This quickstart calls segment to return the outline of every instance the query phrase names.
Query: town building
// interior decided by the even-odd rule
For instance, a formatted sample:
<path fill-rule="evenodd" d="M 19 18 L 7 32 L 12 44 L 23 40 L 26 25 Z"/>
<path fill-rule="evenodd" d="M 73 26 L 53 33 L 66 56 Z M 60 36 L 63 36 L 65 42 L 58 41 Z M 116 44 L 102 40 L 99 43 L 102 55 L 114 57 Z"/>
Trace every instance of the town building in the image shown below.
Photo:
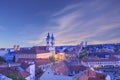
<path fill-rule="evenodd" d="M 116 65 L 120 66 L 120 59 L 118 58 L 113 57 L 109 58 L 103 58 L 93 57 L 95 58 L 91 57 L 84 57 L 81 61 L 81 62 L 84 66 L 91 67 L 105 66 L 111 66 L 109 65 L 116 66 Z"/>
<path fill-rule="evenodd" d="M 31 63 L 27 63 L 23 64 L 19 63 L 15 63 L 11 64 L 7 64 L 9 65 L 5 64 L 2 64 L 0 67 L 0 73 L 5 76 L 14 75 L 15 75 L 17 79 L 24 78 L 22 79 L 29 80 L 35 80 L 35 65 Z M 1 79 L 3 78 L 1 76 L 0 80 L 3 80 L 5 79 Z M 8 80 L 9 80 L 9 79 L 8 78 Z"/>
<path fill-rule="evenodd" d="M 72 77 L 70 76 L 68 76 L 68 69 L 65 63 L 63 62 L 65 61 L 60 61 L 56 63 L 45 71 L 43 74 L 38 80 L 72 80 Z M 46 76 L 47 76 L 47 77 L 46 78 Z"/>
<path fill-rule="evenodd" d="M 15 55 L 15 59 L 16 63 L 20 58 L 48 58 L 53 55 L 55 54 L 55 39 L 53 35 L 53 33 L 51 37 L 50 36 L 49 32 L 46 39 L 46 46 L 33 46 L 32 48 L 26 49 L 18 50 Z"/>
<path fill-rule="evenodd" d="M 89 68 L 79 74 L 79 80 L 110 80 L 112 79 L 108 76 L 110 75 L 108 75 L 94 71 L 94 69 L 91 69 Z"/>
<path fill-rule="evenodd" d="M 39 68 L 43 71 L 45 71 L 54 64 L 48 59 L 46 59 L 36 58 L 38 59 L 34 58 L 20 58 L 18 62 L 21 63 L 34 63 L 35 64 L 35 68 Z"/>
<path fill-rule="evenodd" d="M 0 80 L 12 80 L 12 79 L 7 77 L 7 76 L 0 74 Z"/>

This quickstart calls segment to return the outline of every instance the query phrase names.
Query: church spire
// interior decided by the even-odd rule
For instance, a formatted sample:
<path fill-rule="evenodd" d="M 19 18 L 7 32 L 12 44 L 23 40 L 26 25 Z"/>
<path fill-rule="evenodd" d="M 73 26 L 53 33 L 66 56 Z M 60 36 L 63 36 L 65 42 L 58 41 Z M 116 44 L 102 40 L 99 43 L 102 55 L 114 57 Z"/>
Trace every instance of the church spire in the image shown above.
<path fill-rule="evenodd" d="M 47 39 L 50 39 L 50 34 L 48 32 Z"/>
<path fill-rule="evenodd" d="M 54 40 L 55 39 L 53 33 L 52 34 L 51 39 Z"/>

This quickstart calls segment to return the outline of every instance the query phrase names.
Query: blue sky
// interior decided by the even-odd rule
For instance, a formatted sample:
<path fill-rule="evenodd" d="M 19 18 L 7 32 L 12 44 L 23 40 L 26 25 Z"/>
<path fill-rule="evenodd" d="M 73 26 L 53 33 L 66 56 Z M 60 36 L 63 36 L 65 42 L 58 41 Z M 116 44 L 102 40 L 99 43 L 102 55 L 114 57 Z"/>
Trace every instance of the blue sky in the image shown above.
<path fill-rule="evenodd" d="M 0 0 L 0 47 L 11 47 L 15 44 L 22 46 L 30 46 L 41 45 L 45 45 L 45 38 L 48 32 L 53 33 L 54 33 L 55 39 L 56 41 L 56 45 L 74 45 L 78 44 L 82 41 L 88 41 L 88 44 L 110 43 L 115 43 L 120 42 L 120 1 L 118 0 Z"/>

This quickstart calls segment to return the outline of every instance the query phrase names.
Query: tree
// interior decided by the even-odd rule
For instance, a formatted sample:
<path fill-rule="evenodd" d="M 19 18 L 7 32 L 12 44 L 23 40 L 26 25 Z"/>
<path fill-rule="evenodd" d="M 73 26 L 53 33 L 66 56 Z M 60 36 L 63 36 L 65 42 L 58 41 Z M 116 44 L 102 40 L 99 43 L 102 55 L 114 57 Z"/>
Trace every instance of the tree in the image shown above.
<path fill-rule="evenodd" d="M 3 57 L 0 56 L 0 62 L 4 62 L 5 61 Z"/>
<path fill-rule="evenodd" d="M 24 78 L 20 78 L 17 80 L 26 80 Z"/>
<path fill-rule="evenodd" d="M 49 57 L 49 60 L 54 63 L 55 63 L 55 57 L 53 55 Z"/>
<path fill-rule="evenodd" d="M 78 55 L 79 59 L 83 58 L 86 54 L 87 53 L 83 52 L 78 54 L 80 55 L 79 56 Z"/>
<path fill-rule="evenodd" d="M 16 74 L 11 73 L 6 76 L 10 78 L 13 80 L 17 80 L 17 78 Z"/>

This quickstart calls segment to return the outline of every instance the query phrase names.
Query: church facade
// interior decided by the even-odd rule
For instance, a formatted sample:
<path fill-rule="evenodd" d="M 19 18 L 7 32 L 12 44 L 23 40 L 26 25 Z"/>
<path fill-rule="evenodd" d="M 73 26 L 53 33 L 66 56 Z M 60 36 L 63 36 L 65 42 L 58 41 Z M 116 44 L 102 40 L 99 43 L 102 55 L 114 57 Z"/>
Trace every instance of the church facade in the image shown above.
<path fill-rule="evenodd" d="M 46 38 L 46 50 L 51 52 L 55 52 L 55 39 L 53 34 L 50 36 L 49 32 Z"/>
<path fill-rule="evenodd" d="M 50 36 L 49 32 L 46 38 L 46 46 L 34 46 L 29 49 L 23 49 L 21 50 L 20 48 L 20 50 L 16 52 L 15 56 L 15 60 L 16 62 L 21 58 L 32 58 L 36 59 L 41 58 L 48 58 L 53 55 L 55 54 L 55 39 L 53 34 Z"/>

